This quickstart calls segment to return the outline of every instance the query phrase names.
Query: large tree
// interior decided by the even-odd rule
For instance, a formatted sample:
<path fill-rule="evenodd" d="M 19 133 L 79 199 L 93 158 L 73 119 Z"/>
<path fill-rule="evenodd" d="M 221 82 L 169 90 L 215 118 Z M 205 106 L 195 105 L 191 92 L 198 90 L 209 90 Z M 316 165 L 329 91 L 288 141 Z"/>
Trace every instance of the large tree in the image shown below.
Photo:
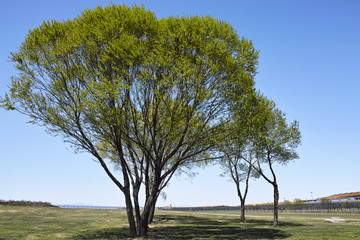
<path fill-rule="evenodd" d="M 214 146 L 214 136 L 222 124 L 221 118 L 227 115 L 226 90 L 236 87 L 239 97 L 253 86 L 253 76 L 257 59 L 257 53 L 249 41 L 239 38 L 235 30 L 227 23 L 208 17 L 171 17 L 164 19 L 157 19 L 153 13 L 137 6 L 131 8 L 121 5 L 111 5 L 104 8 L 100 6 L 93 10 L 86 10 L 75 19 L 61 22 L 55 21 L 45 21 L 37 28 L 31 30 L 17 52 L 11 53 L 11 60 L 15 63 L 18 73 L 12 79 L 9 91 L 2 100 L 2 105 L 9 109 L 14 109 L 30 117 L 33 123 L 42 125 L 55 135 L 60 135 L 77 149 L 91 153 L 112 180 L 124 194 L 130 230 L 130 236 L 147 235 L 149 220 L 159 194 L 179 168 L 196 161 L 207 159 Z M 144 186 L 145 202 L 141 212 L 138 196 L 143 182 Z M 108 163 L 115 163 L 120 171 L 119 176 L 109 169 Z"/>

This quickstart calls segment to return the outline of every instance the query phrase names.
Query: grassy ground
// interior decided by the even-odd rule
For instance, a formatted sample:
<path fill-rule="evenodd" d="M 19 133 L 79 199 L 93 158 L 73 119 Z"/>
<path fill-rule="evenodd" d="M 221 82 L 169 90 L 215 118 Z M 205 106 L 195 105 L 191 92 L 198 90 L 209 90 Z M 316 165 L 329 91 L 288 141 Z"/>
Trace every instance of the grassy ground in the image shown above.
<path fill-rule="evenodd" d="M 149 239 L 345 239 L 360 239 L 360 215 L 339 215 L 337 216 L 348 220 L 344 223 L 329 223 L 324 221 L 325 218 L 335 217 L 337 215 L 291 214 L 281 214 L 279 227 L 272 227 L 272 214 L 248 214 L 247 224 L 241 224 L 237 213 L 205 212 L 189 213 L 158 211 L 149 232 Z M 77 209 L 44 208 L 30 207 L 10 207 L 0 206 L 0 240 L 11 239 L 127 239 L 128 227 L 125 211 L 121 210 Z"/>

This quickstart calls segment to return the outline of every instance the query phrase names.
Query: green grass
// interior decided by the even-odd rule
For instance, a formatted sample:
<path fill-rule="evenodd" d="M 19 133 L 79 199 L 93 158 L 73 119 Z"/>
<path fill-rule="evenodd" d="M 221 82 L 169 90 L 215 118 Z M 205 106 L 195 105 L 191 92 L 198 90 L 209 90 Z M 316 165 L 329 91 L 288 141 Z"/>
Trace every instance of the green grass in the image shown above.
<path fill-rule="evenodd" d="M 280 214 L 280 226 L 272 227 L 272 214 L 247 214 L 247 223 L 241 225 L 237 212 L 208 212 L 190 213 L 158 211 L 153 223 L 150 227 L 148 239 L 345 239 L 360 239 L 360 215 L 339 215 L 337 216 L 349 220 L 344 223 L 329 223 L 324 221 L 325 218 L 335 217 L 337 215 L 313 214 Z M 33 207 L 18 207 L 0 206 L 0 240 L 11 239 L 126 239 L 128 235 L 128 227 L 126 215 L 124 210 L 75 209 L 68 209 Z"/>

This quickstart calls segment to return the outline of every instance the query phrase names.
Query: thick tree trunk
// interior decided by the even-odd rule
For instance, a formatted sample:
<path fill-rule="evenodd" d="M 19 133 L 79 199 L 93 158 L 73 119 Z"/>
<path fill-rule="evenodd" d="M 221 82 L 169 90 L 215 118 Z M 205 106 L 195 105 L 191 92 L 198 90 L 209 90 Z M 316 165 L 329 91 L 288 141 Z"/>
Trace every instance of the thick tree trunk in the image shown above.
<path fill-rule="evenodd" d="M 146 237 L 148 232 L 149 218 L 151 210 L 151 206 L 152 204 L 147 205 L 146 203 L 142 213 L 140 220 L 140 223 L 138 224 L 139 228 L 139 235 L 142 237 Z"/>
<path fill-rule="evenodd" d="M 148 228 L 150 216 L 153 208 L 155 206 L 158 194 L 160 181 L 155 180 L 155 182 L 151 189 L 150 193 L 147 199 L 146 200 L 145 205 L 143 211 L 141 215 L 140 222 L 140 229 L 139 233 L 141 237 L 146 237 L 148 232 Z"/>
<path fill-rule="evenodd" d="M 146 219 L 142 219 L 142 221 L 140 223 L 140 231 L 139 236 L 144 237 L 146 237 L 148 233 L 148 220 Z"/>
<path fill-rule="evenodd" d="M 160 194 L 160 193 L 161 192 L 157 193 L 156 197 L 151 209 L 149 217 L 148 224 L 151 224 L 153 222 L 154 214 L 156 209 L 156 205 L 158 198 Z"/>
<path fill-rule="evenodd" d="M 153 221 L 155 211 L 156 205 L 156 200 L 151 208 L 149 217 L 148 222 L 148 224 L 151 224 Z"/>
<path fill-rule="evenodd" d="M 245 200 L 243 199 L 239 202 L 241 202 L 241 207 L 240 205 L 241 211 L 241 216 L 240 214 L 241 222 L 244 223 L 246 222 L 245 213 Z"/>
<path fill-rule="evenodd" d="M 274 220 L 273 225 L 276 226 L 278 225 L 278 215 L 279 199 L 279 193 L 278 186 L 276 182 L 273 183 L 274 191 Z"/>

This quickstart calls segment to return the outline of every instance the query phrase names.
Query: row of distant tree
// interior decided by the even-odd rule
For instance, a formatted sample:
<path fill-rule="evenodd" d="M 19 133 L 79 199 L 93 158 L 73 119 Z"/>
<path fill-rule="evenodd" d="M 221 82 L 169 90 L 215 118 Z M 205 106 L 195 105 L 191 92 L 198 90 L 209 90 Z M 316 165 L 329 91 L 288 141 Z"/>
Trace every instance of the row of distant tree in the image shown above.
<path fill-rule="evenodd" d="M 48 202 L 36 201 L 30 201 L 20 200 L 22 201 L 15 200 L 11 200 L 7 201 L 3 200 L 0 200 L 0 205 L 5 206 L 15 206 L 38 207 L 57 207 Z"/>

